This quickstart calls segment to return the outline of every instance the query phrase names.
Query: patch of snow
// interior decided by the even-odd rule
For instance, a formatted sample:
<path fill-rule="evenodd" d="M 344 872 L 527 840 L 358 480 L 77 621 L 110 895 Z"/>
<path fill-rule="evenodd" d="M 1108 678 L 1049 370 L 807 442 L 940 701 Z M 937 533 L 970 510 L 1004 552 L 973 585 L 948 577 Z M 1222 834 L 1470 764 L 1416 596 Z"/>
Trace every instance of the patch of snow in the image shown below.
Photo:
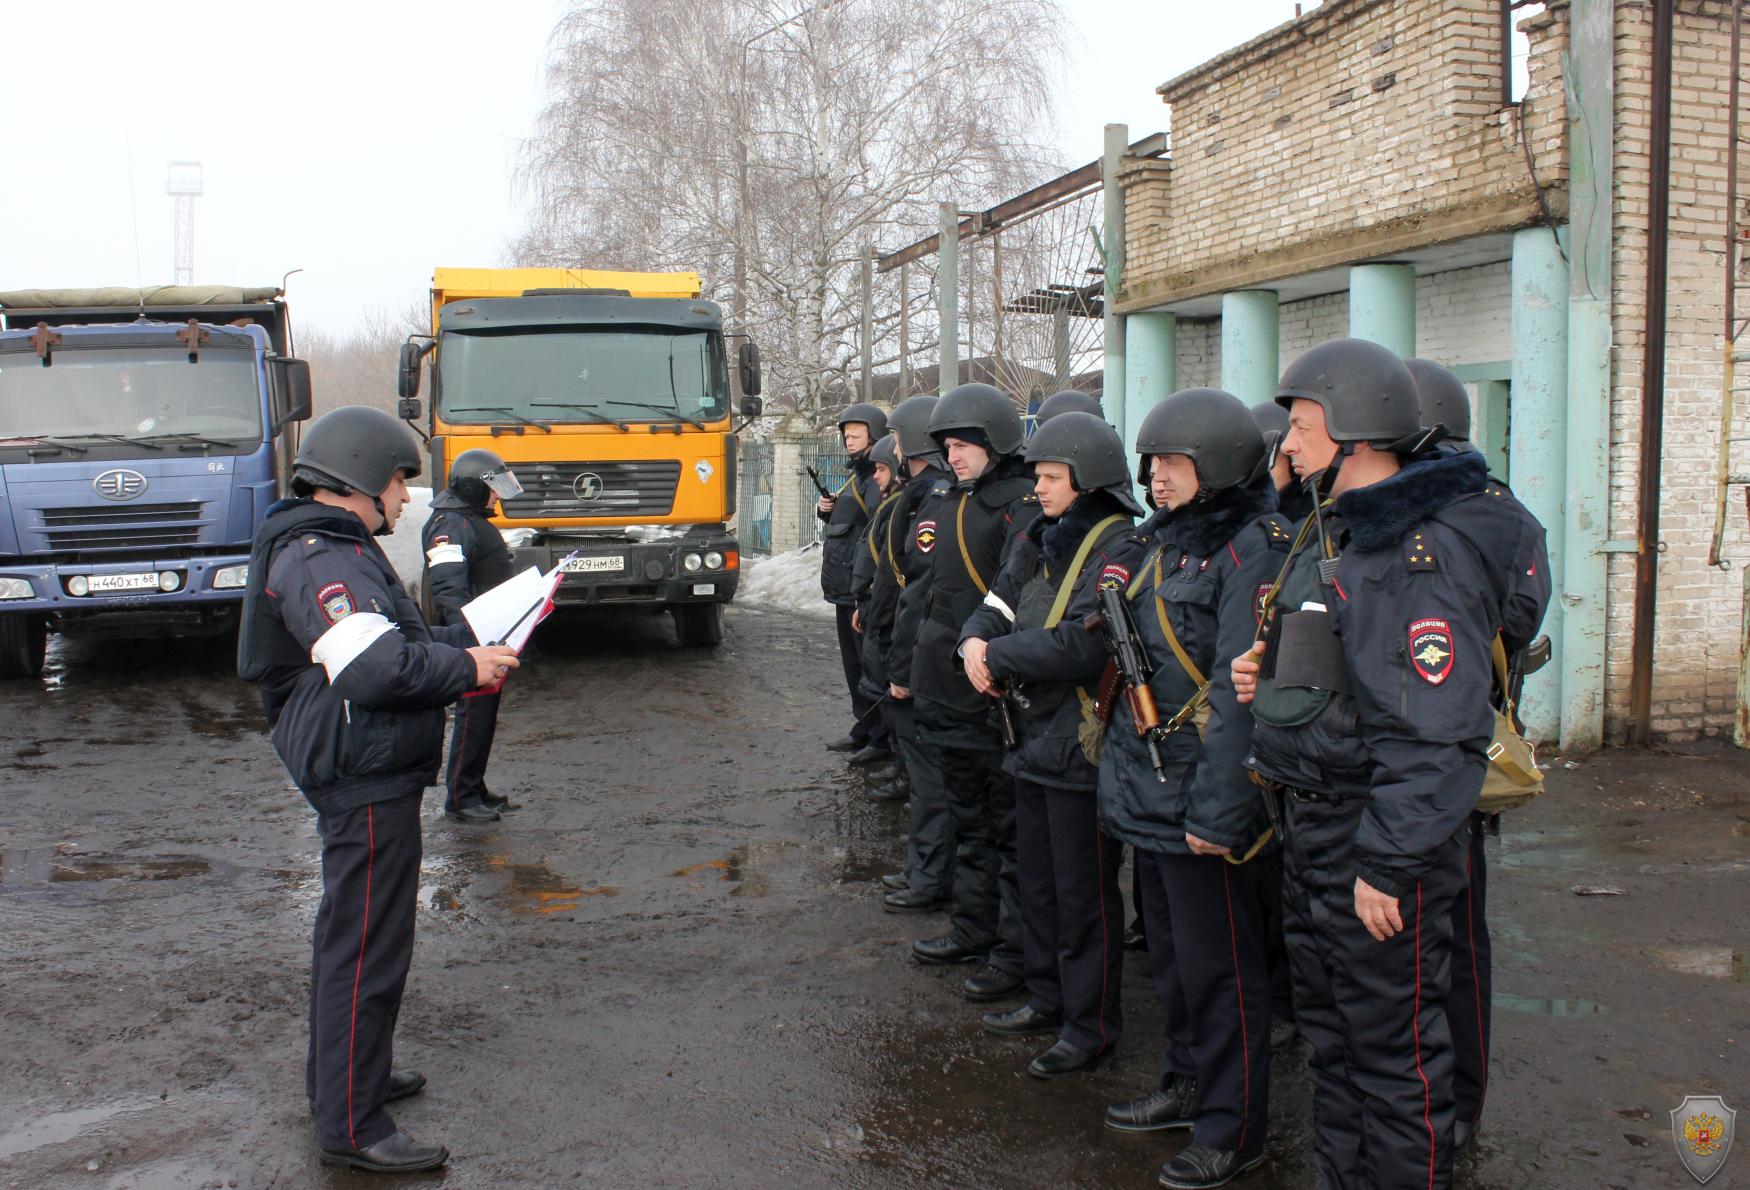
<path fill-rule="evenodd" d="M 790 611 L 829 619 L 835 616 L 835 607 L 823 600 L 820 580 L 822 557 L 820 546 L 816 543 L 782 554 L 758 560 L 743 556 L 744 570 L 735 600 L 736 604 Z"/>
<path fill-rule="evenodd" d="M 403 510 L 393 533 L 378 540 L 410 593 L 417 601 L 423 576 L 424 560 L 422 545 L 422 532 L 431 512 L 432 489 L 428 487 L 413 487 L 408 488 L 411 499 Z"/>

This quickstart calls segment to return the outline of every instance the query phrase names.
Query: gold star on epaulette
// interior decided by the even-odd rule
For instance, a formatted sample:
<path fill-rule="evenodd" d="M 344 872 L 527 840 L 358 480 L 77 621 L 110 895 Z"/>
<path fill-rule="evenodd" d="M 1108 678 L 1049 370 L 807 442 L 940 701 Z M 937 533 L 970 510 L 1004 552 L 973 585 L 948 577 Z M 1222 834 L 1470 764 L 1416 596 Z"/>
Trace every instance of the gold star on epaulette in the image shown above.
<path fill-rule="evenodd" d="M 1408 568 L 1412 571 L 1433 571 L 1437 569 L 1431 549 L 1425 544 L 1422 533 L 1414 533 L 1410 548 L 1408 563 Z"/>
<path fill-rule="evenodd" d="M 1491 495 L 1497 497 L 1501 497 L 1505 495 L 1504 489 L 1495 485 L 1491 485 L 1485 490 Z"/>
<path fill-rule="evenodd" d="M 1281 540 L 1288 540 L 1290 536 L 1285 530 L 1281 522 L 1272 517 L 1268 522 L 1270 534 L 1272 539 Z"/>
<path fill-rule="evenodd" d="M 1033 493 L 1028 493 L 1022 497 L 1021 503 L 1026 504 L 1039 504 L 1039 497 Z"/>

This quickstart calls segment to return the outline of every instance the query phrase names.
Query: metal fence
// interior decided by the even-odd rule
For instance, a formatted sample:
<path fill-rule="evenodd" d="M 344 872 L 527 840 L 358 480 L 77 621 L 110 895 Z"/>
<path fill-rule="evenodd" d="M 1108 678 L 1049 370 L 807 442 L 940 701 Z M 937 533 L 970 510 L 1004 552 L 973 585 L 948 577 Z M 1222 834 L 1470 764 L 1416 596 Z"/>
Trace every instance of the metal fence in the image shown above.
<path fill-rule="evenodd" d="M 742 550 L 765 555 L 771 551 L 772 535 L 774 452 L 772 445 L 767 442 L 744 440 L 739 447 L 737 516 L 738 536 Z"/>
<path fill-rule="evenodd" d="M 823 434 L 812 447 L 804 446 L 802 463 L 813 469 L 821 484 L 830 492 L 837 492 L 845 482 L 849 473 L 842 439 L 835 430 Z M 803 541 L 820 541 L 823 534 L 824 522 L 819 519 L 816 510 L 820 493 L 804 471 L 803 482 L 798 487 L 800 503 L 799 510 Z"/>

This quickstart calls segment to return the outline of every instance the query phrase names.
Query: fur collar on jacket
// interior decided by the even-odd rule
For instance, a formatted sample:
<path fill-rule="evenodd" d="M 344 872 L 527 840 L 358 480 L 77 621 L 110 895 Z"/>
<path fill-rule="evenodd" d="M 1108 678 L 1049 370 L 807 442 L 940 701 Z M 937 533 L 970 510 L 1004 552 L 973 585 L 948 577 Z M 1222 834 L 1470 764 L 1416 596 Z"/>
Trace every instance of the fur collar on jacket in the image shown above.
<path fill-rule="evenodd" d="M 1336 500 L 1334 512 L 1342 521 L 1352 547 L 1363 552 L 1377 551 L 1397 543 L 1412 527 L 1460 497 L 1484 491 L 1489 478 L 1485 458 L 1474 452 L 1455 455 L 1424 457 L 1405 466 L 1385 480 L 1341 494 Z"/>
<path fill-rule="evenodd" d="M 1312 497 L 1310 487 L 1298 476 L 1292 476 L 1288 485 L 1278 492 L 1277 510 L 1285 520 L 1292 524 L 1297 524 L 1312 512 Z"/>
<path fill-rule="evenodd" d="M 1277 497 L 1273 481 L 1267 472 L 1243 487 L 1229 488 L 1212 494 L 1206 499 L 1194 501 L 1176 510 L 1163 509 L 1155 513 L 1142 527 L 1141 532 L 1151 538 L 1170 535 L 1171 543 L 1195 557 L 1209 557 L 1231 540 L 1239 530 L 1256 518 L 1277 509 Z"/>

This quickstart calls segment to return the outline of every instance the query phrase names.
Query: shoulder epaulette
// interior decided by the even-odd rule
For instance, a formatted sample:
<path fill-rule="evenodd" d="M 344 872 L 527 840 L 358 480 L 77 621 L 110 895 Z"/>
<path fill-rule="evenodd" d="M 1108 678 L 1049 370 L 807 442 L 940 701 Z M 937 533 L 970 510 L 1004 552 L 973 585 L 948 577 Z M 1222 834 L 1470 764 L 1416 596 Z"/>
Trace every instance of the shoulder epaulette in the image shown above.
<path fill-rule="evenodd" d="M 1426 541 L 1421 531 L 1415 531 L 1411 536 L 1408 546 L 1408 570 L 1413 571 L 1434 571 L 1438 569 L 1431 548 Z"/>

